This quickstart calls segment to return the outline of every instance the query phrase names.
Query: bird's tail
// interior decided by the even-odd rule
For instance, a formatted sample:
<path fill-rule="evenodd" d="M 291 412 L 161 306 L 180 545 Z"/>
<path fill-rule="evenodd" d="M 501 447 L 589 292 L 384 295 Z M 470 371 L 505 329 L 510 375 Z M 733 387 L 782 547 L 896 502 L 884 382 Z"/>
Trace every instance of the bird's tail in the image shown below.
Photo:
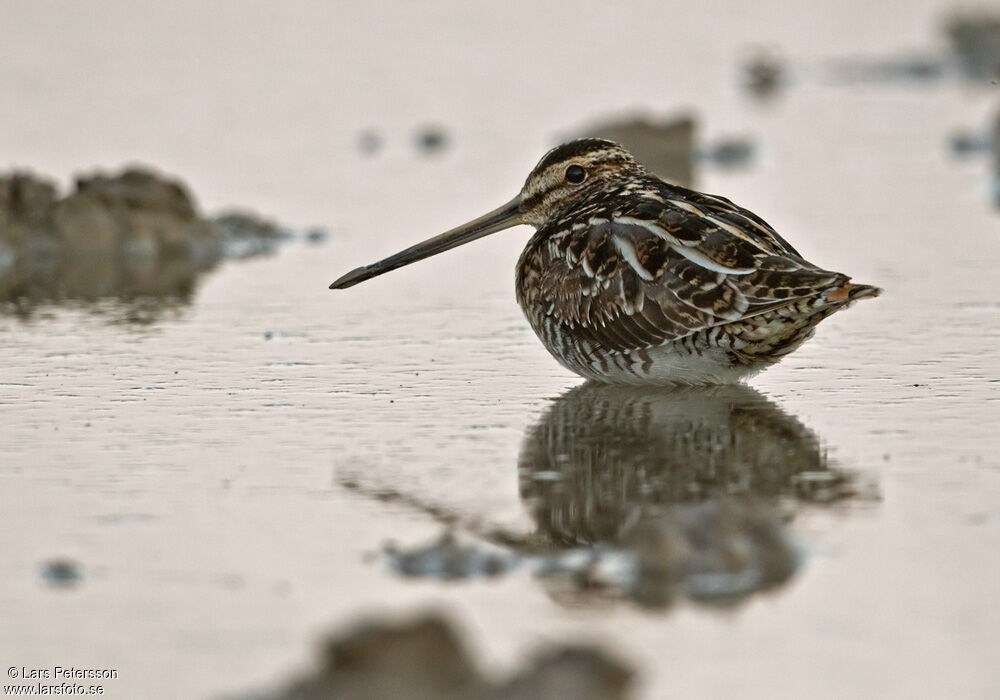
<path fill-rule="evenodd" d="M 848 282 L 840 286 L 829 290 L 823 293 L 823 298 L 827 301 L 833 303 L 849 303 L 858 300 L 878 297 L 884 291 L 880 288 L 875 286 Z"/>

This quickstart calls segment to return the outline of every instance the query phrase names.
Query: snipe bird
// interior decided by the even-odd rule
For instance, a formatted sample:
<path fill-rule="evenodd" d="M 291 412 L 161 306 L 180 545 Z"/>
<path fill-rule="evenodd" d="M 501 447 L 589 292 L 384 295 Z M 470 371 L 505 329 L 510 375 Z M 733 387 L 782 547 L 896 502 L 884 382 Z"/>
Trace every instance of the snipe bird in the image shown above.
<path fill-rule="evenodd" d="M 736 382 L 773 364 L 807 340 L 819 322 L 854 301 L 879 295 L 879 287 L 852 283 L 848 276 L 811 265 L 763 219 L 726 199 L 666 183 L 645 169 L 621 145 L 602 139 L 580 139 L 553 148 L 534 167 L 520 193 L 504 205 L 472 221 L 370 265 L 348 272 L 329 286 L 339 290 L 515 225 L 528 224 L 537 228 L 516 264 L 516 297 L 531 326 L 550 353 L 565 367 L 587 378 L 618 384 L 704 384 Z"/>

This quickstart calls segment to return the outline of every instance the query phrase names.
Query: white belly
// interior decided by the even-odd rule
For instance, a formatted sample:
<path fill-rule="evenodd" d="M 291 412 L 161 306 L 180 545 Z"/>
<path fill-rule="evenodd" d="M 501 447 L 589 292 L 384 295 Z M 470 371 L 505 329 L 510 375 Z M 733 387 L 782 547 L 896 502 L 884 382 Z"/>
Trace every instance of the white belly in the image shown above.
<path fill-rule="evenodd" d="M 605 383 L 635 385 L 661 385 L 666 386 L 724 384 L 736 383 L 753 375 L 766 367 L 765 363 L 755 366 L 734 364 L 729 353 L 719 349 L 706 350 L 700 353 L 689 353 L 671 344 L 638 352 L 609 356 L 604 362 L 582 363 L 552 353 L 561 364 L 584 377 Z"/>

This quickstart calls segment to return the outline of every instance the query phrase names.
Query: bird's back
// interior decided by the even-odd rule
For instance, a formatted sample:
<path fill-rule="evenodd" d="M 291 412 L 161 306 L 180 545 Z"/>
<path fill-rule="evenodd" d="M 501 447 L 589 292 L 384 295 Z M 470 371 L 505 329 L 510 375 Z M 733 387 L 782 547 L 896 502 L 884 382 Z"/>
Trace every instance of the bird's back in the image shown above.
<path fill-rule="evenodd" d="M 729 381 L 767 366 L 802 343 L 821 319 L 855 299 L 878 294 L 877 288 L 850 284 L 848 276 L 820 268 L 808 262 L 762 219 L 726 199 L 672 186 L 648 174 L 624 178 L 562 213 L 536 232 L 522 254 L 517 267 L 517 298 L 537 334 L 550 351 L 568 368 L 595 379 L 631 383 L 697 383 Z"/>

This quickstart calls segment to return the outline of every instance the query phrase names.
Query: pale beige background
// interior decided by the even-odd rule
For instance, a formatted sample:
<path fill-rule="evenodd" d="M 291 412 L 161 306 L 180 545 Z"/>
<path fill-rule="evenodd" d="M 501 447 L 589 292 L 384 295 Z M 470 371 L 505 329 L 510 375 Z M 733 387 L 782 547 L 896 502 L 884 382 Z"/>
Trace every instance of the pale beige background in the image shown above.
<path fill-rule="evenodd" d="M 149 328 L 110 323 L 113 315 L 59 308 L 29 323 L 0 317 L 0 665 L 86 665 L 119 667 L 111 698 L 203 698 L 274 682 L 306 664 L 318 635 L 366 611 L 439 604 L 453 610 L 493 668 L 506 668 L 542 640 L 594 639 L 640 667 L 643 697 L 939 697 L 994 698 L 1000 695 L 1000 557 L 1000 359 L 1000 293 L 997 285 L 1000 227 L 986 196 L 986 165 L 951 161 L 945 143 L 954 128 L 981 125 L 998 106 L 996 89 L 958 84 L 825 85 L 821 58 L 942 46 L 934 26 L 948 2 L 887 2 L 503 3 L 7 2 L 0 3 L 0 167 L 27 166 L 67 182 L 75 170 L 142 160 L 184 177 L 207 208 L 242 203 L 293 225 L 327 224 L 336 234 L 324 248 L 290 247 L 278 257 L 228 265 L 205 280 L 193 306 Z M 654 615 L 623 606 L 592 611 L 559 607 L 527 576 L 449 586 L 401 581 L 362 558 L 389 537 L 417 542 L 438 532 L 420 513 L 360 499 L 336 485 L 337 474 L 349 469 L 484 520 L 530 529 L 517 493 L 516 461 L 522 435 L 551 399 L 579 381 L 554 364 L 531 334 L 512 298 L 513 265 L 528 230 L 516 230 L 336 295 L 325 288 L 339 273 L 476 215 L 510 197 L 554 136 L 609 113 L 630 107 L 697 110 L 707 134 L 750 133 L 761 150 L 757 166 L 739 173 L 706 172 L 701 185 L 758 211 L 813 261 L 886 287 L 886 295 L 824 322 L 816 339 L 753 384 L 821 436 L 836 462 L 873 478 L 883 502 L 801 512 L 792 526 L 809 553 L 804 569 L 787 587 L 722 614 L 690 606 Z M 796 84 L 779 100 L 761 107 L 739 95 L 737 67 L 745 45 L 777 44 L 796 64 Z M 40 563 L 64 555 L 84 565 L 84 581 L 69 592 L 39 582 Z M 410 139 L 425 122 L 447 126 L 452 147 L 433 160 L 418 156 Z M 370 127 L 385 136 L 385 149 L 371 160 L 356 149 L 357 133 Z"/>

